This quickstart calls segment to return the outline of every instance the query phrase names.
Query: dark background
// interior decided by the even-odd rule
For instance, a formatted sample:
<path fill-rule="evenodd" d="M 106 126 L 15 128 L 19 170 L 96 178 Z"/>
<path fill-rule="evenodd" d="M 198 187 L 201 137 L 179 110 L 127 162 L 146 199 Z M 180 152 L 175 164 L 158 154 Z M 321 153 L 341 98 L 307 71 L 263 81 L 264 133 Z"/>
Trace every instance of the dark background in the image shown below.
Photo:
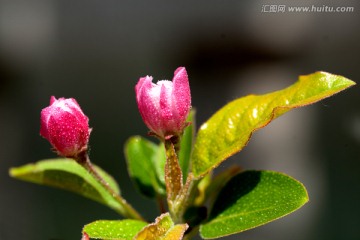
<path fill-rule="evenodd" d="M 117 215 L 105 207 L 71 193 L 15 180 L 8 176 L 8 168 L 56 156 L 50 150 L 50 144 L 39 136 L 39 119 L 41 109 L 47 106 L 51 95 L 76 98 L 89 118 L 93 131 L 90 138 L 92 160 L 113 175 L 119 181 L 124 197 L 150 219 L 156 217 L 156 204 L 135 192 L 127 174 L 122 145 L 133 134 L 147 135 L 136 105 L 134 87 L 140 76 L 151 75 L 156 79 L 172 79 L 173 71 L 179 66 L 185 66 L 189 74 L 193 105 L 198 110 L 197 123 L 201 123 L 219 108 L 231 100 L 252 93 L 259 94 L 283 88 L 295 82 L 300 75 L 322 70 L 345 76 L 357 82 L 360 78 L 360 5 L 357 0 L 321 1 L 279 1 L 275 0 L 261 1 L 113 1 L 0 0 L 0 240 L 24 239 L 31 240 L 51 240 L 80 239 L 82 225 L 98 219 L 117 219 Z M 360 127 L 359 90 L 357 85 L 351 89 L 309 107 L 291 111 L 254 135 L 247 148 L 219 167 L 220 170 L 235 162 L 246 168 L 282 171 L 302 181 L 309 190 L 310 202 L 293 214 L 269 224 L 226 239 L 273 239 L 277 240 L 360 239 L 360 158 Z M 311 13 L 261 13 L 264 4 L 294 6 L 329 6 L 354 7 L 354 12 L 348 13 L 315 12 Z"/>

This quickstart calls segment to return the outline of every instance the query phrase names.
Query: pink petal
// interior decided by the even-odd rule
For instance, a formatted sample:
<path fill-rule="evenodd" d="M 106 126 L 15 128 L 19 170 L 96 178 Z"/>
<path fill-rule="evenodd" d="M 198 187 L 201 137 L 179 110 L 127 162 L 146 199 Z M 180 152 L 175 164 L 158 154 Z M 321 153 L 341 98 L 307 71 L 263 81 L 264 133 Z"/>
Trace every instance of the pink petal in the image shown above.
<path fill-rule="evenodd" d="M 88 126 L 88 122 L 89 120 L 88 118 L 83 112 L 76 100 L 72 98 L 65 100 L 67 104 L 67 105 L 70 109 L 72 114 L 76 117 L 78 122 L 84 127 Z"/>
<path fill-rule="evenodd" d="M 50 101 L 50 105 L 51 105 L 56 101 L 58 100 L 54 97 L 56 96 L 51 96 Z"/>
<path fill-rule="evenodd" d="M 174 97 L 176 100 L 176 107 L 178 112 L 181 119 L 185 120 L 190 110 L 191 104 L 191 97 L 190 88 L 189 84 L 188 77 L 186 70 L 184 67 L 180 67 L 178 68 L 177 68 L 174 74 L 173 82 L 174 88 Z"/>
<path fill-rule="evenodd" d="M 139 99 L 141 95 L 140 93 L 142 88 L 143 87 L 145 82 L 148 81 L 152 82 L 152 77 L 150 76 L 145 76 L 147 77 L 140 78 L 138 82 L 135 87 L 136 98 L 138 102 L 139 100 Z"/>
<path fill-rule="evenodd" d="M 54 115 L 51 116 L 48 122 L 48 129 L 50 138 L 49 140 L 51 143 L 57 150 L 61 155 L 66 156 L 74 156 L 78 152 L 84 147 L 86 146 L 89 138 L 89 134 L 88 129 L 80 125 L 75 116 L 70 113 L 66 112 L 62 112 L 62 114 Z"/>
<path fill-rule="evenodd" d="M 152 88 L 157 87 L 151 82 L 152 78 L 146 78 L 143 83 L 141 88 L 139 89 L 140 93 L 137 95 L 139 96 L 138 103 L 139 110 L 145 123 L 151 131 L 157 133 L 157 128 L 158 130 L 161 125 L 160 115 L 159 108 L 159 100 L 160 96 L 154 97 L 151 93 Z"/>
<path fill-rule="evenodd" d="M 87 148 L 90 132 L 87 116 L 83 113 L 79 105 L 75 99 L 68 99 L 62 98 L 56 99 L 53 95 L 50 99 L 51 105 L 42 110 L 40 119 L 41 123 L 40 130 L 40 135 L 47 139 L 53 146 L 61 156 L 72 157 L 77 155 L 81 151 Z"/>
<path fill-rule="evenodd" d="M 48 134 L 48 128 L 47 130 L 48 122 L 49 118 L 51 114 L 51 109 L 50 107 L 46 107 L 48 108 L 44 108 L 41 112 L 40 123 L 40 135 L 45 138 L 48 139 L 49 135 Z"/>
<path fill-rule="evenodd" d="M 161 85 L 160 98 L 160 110 L 163 134 L 166 134 L 166 132 L 176 132 L 176 128 L 178 120 L 178 116 L 179 117 L 174 105 L 173 85 L 172 82 L 169 82 L 165 84 L 165 82 Z"/>

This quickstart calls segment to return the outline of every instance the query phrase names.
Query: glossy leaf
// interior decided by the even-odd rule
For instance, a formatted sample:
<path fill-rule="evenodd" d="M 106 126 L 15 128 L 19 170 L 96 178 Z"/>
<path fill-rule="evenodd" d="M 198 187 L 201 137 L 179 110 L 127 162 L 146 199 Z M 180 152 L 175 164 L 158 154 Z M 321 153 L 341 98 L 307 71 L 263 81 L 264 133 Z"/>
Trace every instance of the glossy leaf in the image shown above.
<path fill-rule="evenodd" d="M 157 194 L 161 195 L 165 195 L 164 176 L 165 154 L 164 146 L 160 146 L 153 143 L 139 136 L 134 136 L 127 141 L 125 145 L 125 153 L 127 161 L 128 171 L 130 176 L 141 193 L 148 197 L 155 197 Z"/>
<path fill-rule="evenodd" d="M 15 178 L 39 184 L 60 188 L 71 191 L 106 205 L 116 210 L 121 211 L 122 207 L 119 205 L 102 185 L 80 165 L 75 160 L 60 158 L 62 159 L 57 159 L 43 160 L 33 164 L 29 164 L 22 166 L 10 169 L 10 175 Z M 120 193 L 119 187 L 112 177 L 98 167 L 96 167 L 99 173 L 110 186 L 118 193 Z"/>
<path fill-rule="evenodd" d="M 182 137 L 181 138 L 179 156 L 179 163 L 182 170 L 183 175 L 183 179 L 185 183 L 185 181 L 187 177 L 189 169 L 190 159 L 193 142 L 194 134 L 194 130 L 196 126 L 195 119 L 195 110 L 191 110 L 187 120 L 190 124 L 190 125 L 186 127 Z"/>
<path fill-rule="evenodd" d="M 206 239 L 217 238 L 241 232 L 264 224 L 284 216 L 296 210 L 305 204 L 308 200 L 308 196 L 305 188 L 301 183 L 294 179 L 281 173 L 266 171 L 246 171 L 235 176 L 226 184 L 219 194 L 211 211 L 207 222 L 200 226 L 200 230 L 201 236 Z"/>
<path fill-rule="evenodd" d="M 175 225 L 170 216 L 169 213 L 166 213 L 156 218 L 155 223 L 150 224 L 143 228 L 134 238 L 134 240 L 158 240 L 160 239 L 165 240 L 181 240 L 187 228 L 187 224 L 181 224 Z"/>
<path fill-rule="evenodd" d="M 274 119 L 286 112 L 292 109 L 314 103 L 322 99 L 330 96 L 355 84 L 355 83 L 343 77 L 323 72 L 318 72 L 305 76 L 300 76 L 299 81 L 287 88 L 282 90 L 263 95 L 252 95 L 232 101 L 226 105 L 217 112 L 206 122 L 199 129 L 194 148 L 192 158 L 192 169 L 195 177 L 199 177 L 204 175 L 217 166 L 226 159 L 242 149 L 247 143 L 252 133 L 256 130 L 265 126 Z"/>
<path fill-rule="evenodd" d="M 82 232 L 87 234 L 91 238 L 99 239 L 103 239 L 129 240 L 133 239 L 135 235 L 143 229 L 148 223 L 136 220 L 128 219 L 124 220 L 99 220 L 86 225 L 84 227 Z"/>
<path fill-rule="evenodd" d="M 165 195 L 165 170 L 166 156 L 164 144 L 161 141 L 158 145 L 157 151 L 155 156 L 152 159 L 153 165 L 155 168 L 157 179 L 160 184 L 161 188 L 162 186 L 162 191 L 159 192 L 160 195 Z"/>
<path fill-rule="evenodd" d="M 206 190 L 204 194 L 205 196 L 204 198 L 209 201 L 209 206 L 212 206 L 216 198 L 220 192 L 227 182 L 241 171 L 241 168 L 237 166 L 233 166 L 228 168 L 221 172 L 213 178 Z M 204 179 L 209 175 L 205 175 L 207 176 L 202 179 Z"/>

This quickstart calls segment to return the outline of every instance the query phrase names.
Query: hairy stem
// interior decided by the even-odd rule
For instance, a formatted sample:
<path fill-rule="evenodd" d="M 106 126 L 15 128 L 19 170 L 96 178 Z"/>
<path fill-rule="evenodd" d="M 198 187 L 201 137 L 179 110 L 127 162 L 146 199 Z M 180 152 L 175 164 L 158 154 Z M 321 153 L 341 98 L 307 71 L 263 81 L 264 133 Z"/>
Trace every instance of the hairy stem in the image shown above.
<path fill-rule="evenodd" d="M 81 165 L 103 186 L 111 195 L 122 207 L 122 209 L 117 209 L 120 214 L 127 218 L 135 219 L 145 221 L 143 217 L 123 198 L 113 190 L 105 180 L 101 177 L 92 164 L 88 155 L 85 151 L 84 153 L 78 156 L 76 160 Z"/>

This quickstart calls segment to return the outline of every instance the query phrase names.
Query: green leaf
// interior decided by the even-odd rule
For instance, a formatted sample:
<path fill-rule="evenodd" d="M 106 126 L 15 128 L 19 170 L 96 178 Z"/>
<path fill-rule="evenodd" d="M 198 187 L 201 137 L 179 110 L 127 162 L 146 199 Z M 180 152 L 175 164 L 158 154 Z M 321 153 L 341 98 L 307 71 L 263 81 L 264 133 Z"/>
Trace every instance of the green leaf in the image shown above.
<path fill-rule="evenodd" d="M 187 228 L 188 228 L 187 224 L 179 224 L 175 225 L 170 216 L 169 213 L 165 213 L 155 219 L 155 223 L 150 224 L 143 228 L 134 238 L 134 240 L 181 240 Z"/>
<path fill-rule="evenodd" d="M 270 222 L 286 215 L 296 210 L 302 206 L 308 201 L 308 197 L 306 189 L 301 183 L 294 179 L 281 173 L 266 171 L 246 171 L 235 176 L 226 184 L 219 194 L 213 207 L 210 213 L 208 221 L 204 224 L 200 226 L 200 232 L 202 237 L 206 239 L 217 238 L 241 232 Z"/>
<path fill-rule="evenodd" d="M 99 220 L 86 225 L 84 227 L 82 232 L 87 234 L 90 238 L 101 239 L 109 239 L 126 240 L 130 240 L 140 231 L 148 224 L 142 221 L 129 219 L 123 220 Z"/>
<path fill-rule="evenodd" d="M 29 164 L 22 166 L 10 169 L 10 175 L 13 177 L 18 179 L 35 183 L 59 188 L 74 192 L 108 206 L 116 210 L 122 209 L 122 206 L 120 206 L 102 185 L 98 183 L 96 179 L 90 174 L 80 165 L 75 160 L 62 158 L 56 159 L 43 160 L 33 164 Z M 118 193 L 120 193 L 119 187 L 112 177 L 98 167 L 95 168 L 99 171 L 99 173 L 110 186 Z"/>
<path fill-rule="evenodd" d="M 127 162 L 128 170 L 130 176 L 141 193 L 148 197 L 154 198 L 157 194 L 161 195 L 165 195 L 164 171 L 165 159 L 165 153 L 164 146 L 157 145 L 139 136 L 134 136 L 127 141 L 125 145 L 125 153 Z"/>
<path fill-rule="evenodd" d="M 194 109 L 192 109 L 187 119 L 187 121 L 191 124 L 187 127 L 186 127 L 182 137 L 181 138 L 180 148 L 179 155 L 179 163 L 182 170 L 183 176 L 183 183 L 185 183 L 188 173 L 189 169 L 190 159 L 193 143 L 194 134 L 194 130 L 196 126 L 195 119 L 195 113 L 196 113 Z"/>
<path fill-rule="evenodd" d="M 161 141 L 158 146 L 156 155 L 152 158 L 153 166 L 154 166 L 158 182 L 159 182 L 161 187 L 162 187 L 162 191 L 159 191 L 160 196 L 161 195 L 165 195 L 166 194 L 165 185 L 165 172 L 166 154 L 164 145 Z"/>
<path fill-rule="evenodd" d="M 282 90 L 263 95 L 252 95 L 232 101 L 226 105 L 217 112 L 206 122 L 200 127 L 194 147 L 192 158 L 192 169 L 195 177 L 199 177 L 203 176 L 222 162 L 229 157 L 238 152 L 245 146 L 254 131 L 267 125 L 273 120 L 291 109 L 311 104 L 330 96 L 355 84 L 355 83 L 343 77 L 323 72 L 318 72 L 305 76 L 300 76 L 299 81 L 287 88 Z"/>
<path fill-rule="evenodd" d="M 240 167 L 236 166 L 232 166 L 228 168 L 221 172 L 213 178 L 209 185 L 205 190 L 206 190 L 204 194 L 205 196 L 204 198 L 209 201 L 209 206 L 212 206 L 220 191 L 231 178 L 240 173 L 241 169 Z M 209 175 L 207 175 L 202 179 L 204 179 Z"/>

